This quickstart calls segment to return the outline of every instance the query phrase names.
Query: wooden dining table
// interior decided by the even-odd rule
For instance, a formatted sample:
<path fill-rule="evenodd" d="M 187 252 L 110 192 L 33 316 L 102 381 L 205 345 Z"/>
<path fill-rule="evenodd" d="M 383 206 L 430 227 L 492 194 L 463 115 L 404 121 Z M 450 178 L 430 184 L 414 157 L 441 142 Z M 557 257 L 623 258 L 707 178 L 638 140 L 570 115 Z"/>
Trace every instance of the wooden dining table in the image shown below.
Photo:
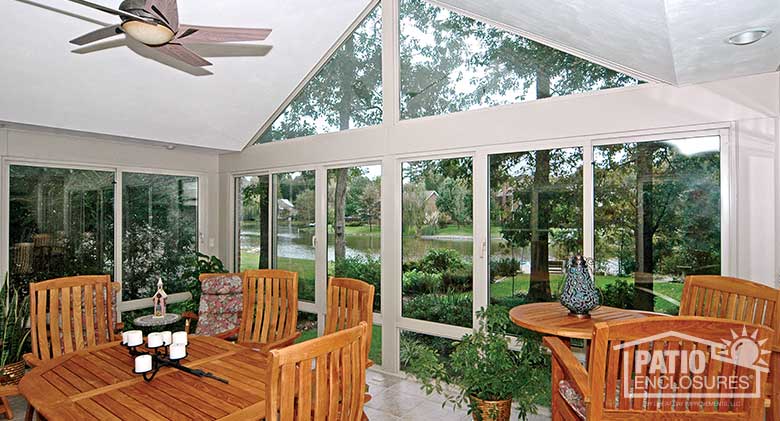
<path fill-rule="evenodd" d="M 541 302 L 516 306 L 510 310 L 509 315 L 511 320 L 518 326 L 546 335 L 557 336 L 567 343 L 572 339 L 590 340 L 593 336 L 593 328 L 596 323 L 603 322 L 630 320 L 655 316 L 667 316 L 657 313 L 622 309 L 606 306 L 601 306 L 591 312 L 589 318 L 580 318 L 569 315 L 569 310 L 558 302 Z"/>
<path fill-rule="evenodd" d="M 227 380 L 228 384 L 210 378 L 200 377 L 169 367 L 162 368 L 150 382 L 133 373 L 134 359 L 119 342 L 110 343 L 61 356 L 43 363 L 26 374 L 19 385 L 19 391 L 47 421 L 100 420 L 247 420 L 265 419 L 265 378 L 267 367 L 267 354 L 212 337 L 189 336 L 188 355 L 182 362 L 186 367 L 203 369 Z"/>

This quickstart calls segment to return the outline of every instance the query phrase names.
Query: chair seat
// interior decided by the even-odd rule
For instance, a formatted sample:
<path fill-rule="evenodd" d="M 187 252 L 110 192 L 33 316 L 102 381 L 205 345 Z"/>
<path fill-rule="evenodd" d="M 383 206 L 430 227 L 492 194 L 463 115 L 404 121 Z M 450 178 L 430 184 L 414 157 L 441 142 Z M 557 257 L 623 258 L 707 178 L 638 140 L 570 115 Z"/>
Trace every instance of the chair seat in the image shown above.
<path fill-rule="evenodd" d="M 586 419 L 586 408 L 581 394 L 566 380 L 561 380 L 559 383 L 559 393 L 561 396 L 577 415 L 582 419 Z"/>

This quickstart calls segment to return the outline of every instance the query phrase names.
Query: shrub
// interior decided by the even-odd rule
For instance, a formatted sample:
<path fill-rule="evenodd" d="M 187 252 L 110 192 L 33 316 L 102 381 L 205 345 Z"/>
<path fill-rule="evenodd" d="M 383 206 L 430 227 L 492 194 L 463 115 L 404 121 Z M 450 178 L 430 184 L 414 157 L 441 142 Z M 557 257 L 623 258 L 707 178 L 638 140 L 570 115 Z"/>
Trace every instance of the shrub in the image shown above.
<path fill-rule="evenodd" d="M 381 296 L 380 292 L 381 276 L 381 263 L 379 259 L 368 256 L 359 256 L 355 257 L 348 257 L 336 261 L 334 269 L 335 276 L 357 279 L 367 282 L 375 287 L 374 306 L 374 311 L 378 313 L 381 309 Z"/>
<path fill-rule="evenodd" d="M 473 282 L 473 271 L 471 265 L 465 265 L 463 269 L 457 270 L 448 270 L 441 275 L 442 284 L 446 291 L 463 292 L 467 292 L 472 290 Z"/>
<path fill-rule="evenodd" d="M 427 294 L 441 291 L 442 275 L 437 273 L 429 273 L 414 269 L 403 274 L 403 290 L 405 294 L 412 295 Z"/>
<path fill-rule="evenodd" d="M 441 323 L 457 326 L 468 327 L 472 326 L 472 298 L 470 294 L 450 294 L 446 295 L 434 294 L 417 295 L 403 304 L 403 313 L 404 317 Z"/>
<path fill-rule="evenodd" d="M 491 280 L 494 280 L 498 277 L 504 277 L 513 276 L 519 273 L 521 269 L 521 265 L 519 260 L 511 258 L 498 258 L 500 259 L 491 260 L 490 264 L 490 268 Z"/>
<path fill-rule="evenodd" d="M 457 270 L 462 269 L 466 266 L 460 254 L 455 250 L 449 249 L 433 248 L 435 249 L 430 249 L 419 263 L 420 270 L 435 273 L 442 273 L 449 270 Z"/>
<path fill-rule="evenodd" d="M 625 309 L 630 309 L 633 307 L 635 291 L 633 286 L 624 280 L 619 279 L 601 289 L 602 295 L 602 305 Z"/>

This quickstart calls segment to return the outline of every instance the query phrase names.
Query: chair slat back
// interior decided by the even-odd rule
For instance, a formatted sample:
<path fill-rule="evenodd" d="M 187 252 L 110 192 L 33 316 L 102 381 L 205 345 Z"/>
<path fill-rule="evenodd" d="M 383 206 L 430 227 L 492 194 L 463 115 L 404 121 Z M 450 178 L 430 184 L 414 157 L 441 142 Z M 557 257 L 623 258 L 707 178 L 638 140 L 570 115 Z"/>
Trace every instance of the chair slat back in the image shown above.
<path fill-rule="evenodd" d="M 370 348 L 373 322 L 373 308 L 375 287 L 365 282 L 356 279 L 331 277 L 329 280 L 327 292 L 327 306 L 325 334 L 334 333 L 341 330 L 357 326 L 361 322 L 365 322 L 369 327 L 367 338 L 368 348 Z"/>
<path fill-rule="evenodd" d="M 756 367 L 768 368 L 769 354 L 759 356 L 764 360 L 750 367 L 738 364 L 725 340 L 739 342 L 733 335 L 745 339 L 742 350 L 749 354 L 748 343 L 759 344 L 763 341 L 769 342 L 758 349 L 770 350 L 774 331 L 766 326 L 722 319 L 687 317 L 657 317 L 619 322 L 595 324 L 588 370 L 591 390 L 590 415 L 592 419 L 618 419 L 649 420 L 662 419 L 701 420 L 713 418 L 713 412 L 723 419 L 756 419 L 763 411 L 763 395 L 767 374 L 765 370 L 756 370 Z M 731 381 L 720 381 L 720 379 L 737 379 L 745 383 L 737 388 Z M 758 398 L 736 395 L 735 393 L 758 393 Z M 712 348 L 713 343 L 723 348 Z"/>
<path fill-rule="evenodd" d="M 269 421 L 302 421 L 306 420 L 323 421 L 357 421 L 362 419 L 364 401 L 367 333 L 370 329 L 366 322 L 361 322 L 358 326 L 281 349 L 271 351 L 266 385 L 266 416 Z"/>
<path fill-rule="evenodd" d="M 296 331 L 298 312 L 298 273 L 282 270 L 263 269 L 259 270 L 247 270 L 243 272 L 243 305 L 241 323 L 238 338 L 238 342 L 249 342 L 266 343 L 288 337 Z"/>
<path fill-rule="evenodd" d="M 710 275 L 687 276 L 681 299 L 679 315 L 684 316 L 697 316 L 721 318 L 739 321 L 751 324 L 758 324 L 770 327 L 776 331 L 780 330 L 780 290 L 761 284 L 747 280 L 730 277 Z M 780 335 L 775 335 L 775 344 L 780 343 Z"/>
<path fill-rule="evenodd" d="M 46 360 L 89 347 L 106 343 L 114 340 L 114 286 L 109 275 L 66 277 L 30 284 L 31 331 L 32 355 L 41 360 Z"/>

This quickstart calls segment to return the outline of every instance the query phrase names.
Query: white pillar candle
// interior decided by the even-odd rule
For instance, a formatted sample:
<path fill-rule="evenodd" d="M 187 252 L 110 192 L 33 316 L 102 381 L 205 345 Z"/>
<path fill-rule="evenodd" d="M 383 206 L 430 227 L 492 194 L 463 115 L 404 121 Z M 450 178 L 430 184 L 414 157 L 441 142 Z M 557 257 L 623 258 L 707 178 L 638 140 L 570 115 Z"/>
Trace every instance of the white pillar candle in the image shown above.
<path fill-rule="evenodd" d="M 178 332 L 174 332 L 172 335 L 172 343 L 175 344 L 182 344 L 186 345 L 188 344 L 188 340 L 187 333 L 184 331 L 180 331 Z"/>
<path fill-rule="evenodd" d="M 143 335 L 142 331 L 138 330 L 134 330 L 125 332 L 127 335 L 127 339 L 126 344 L 129 346 L 138 346 L 143 344 Z"/>
<path fill-rule="evenodd" d="M 161 332 L 163 339 L 163 344 L 167 346 L 172 344 L 172 332 L 170 331 L 165 331 Z"/>
<path fill-rule="evenodd" d="M 160 333 L 156 332 L 154 333 L 150 333 L 147 338 L 147 346 L 150 348 L 156 348 L 162 346 L 163 346 L 163 335 Z"/>
<path fill-rule="evenodd" d="M 187 345 L 182 343 L 173 343 L 169 349 L 169 357 L 174 360 L 183 359 L 186 355 Z"/>
<path fill-rule="evenodd" d="M 135 372 L 141 374 L 139 373 L 144 373 L 148 372 L 152 370 L 152 356 L 147 354 L 145 355 L 140 355 L 135 358 Z"/>
<path fill-rule="evenodd" d="M 127 344 L 128 338 L 128 332 L 122 332 L 122 342 L 120 342 L 124 345 Z"/>

